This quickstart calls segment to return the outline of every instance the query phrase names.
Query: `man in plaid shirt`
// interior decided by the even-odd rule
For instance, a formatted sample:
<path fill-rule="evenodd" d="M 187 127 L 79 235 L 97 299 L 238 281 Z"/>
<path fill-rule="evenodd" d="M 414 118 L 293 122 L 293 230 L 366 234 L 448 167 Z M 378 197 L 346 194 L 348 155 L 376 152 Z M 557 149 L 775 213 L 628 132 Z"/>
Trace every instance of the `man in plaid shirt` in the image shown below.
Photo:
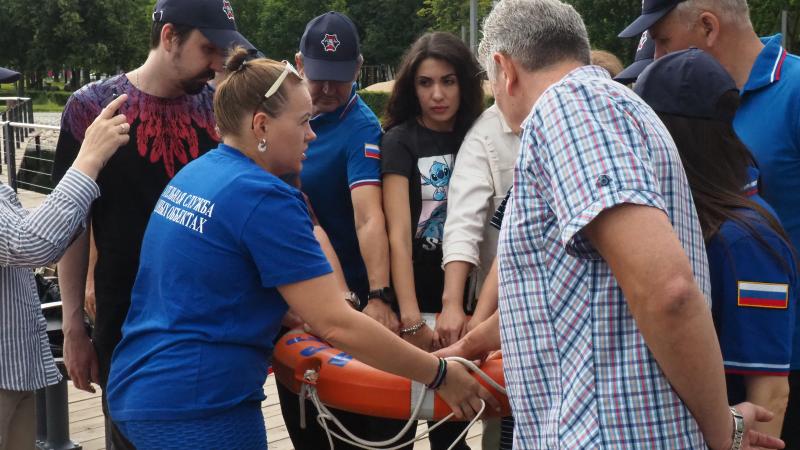
<path fill-rule="evenodd" d="M 557 0 L 503 0 L 486 20 L 479 54 L 493 84 L 497 103 L 510 124 L 523 124 L 522 143 L 512 194 L 500 238 L 500 327 L 507 388 L 515 416 L 514 449 L 566 448 L 663 449 L 704 448 L 721 449 L 781 446 L 780 441 L 750 430 L 754 420 L 770 420 L 770 413 L 747 402 L 731 410 L 727 403 L 722 360 L 707 300 L 710 291 L 705 246 L 689 188 L 675 145 L 658 117 L 637 95 L 611 80 L 605 71 L 588 65 L 590 48 L 585 27 L 575 9 Z"/>

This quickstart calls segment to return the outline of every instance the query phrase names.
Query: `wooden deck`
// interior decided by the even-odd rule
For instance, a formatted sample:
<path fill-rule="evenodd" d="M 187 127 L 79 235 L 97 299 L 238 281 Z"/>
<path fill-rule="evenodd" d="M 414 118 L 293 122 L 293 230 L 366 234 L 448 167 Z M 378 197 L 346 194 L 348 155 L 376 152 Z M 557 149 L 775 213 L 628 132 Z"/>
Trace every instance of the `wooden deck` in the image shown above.
<path fill-rule="evenodd" d="M 74 389 L 70 381 L 68 393 L 69 397 L 70 429 L 71 439 L 82 446 L 84 450 L 100 450 L 105 449 L 105 444 L 103 423 L 104 423 L 99 393 L 92 394 Z M 267 398 L 263 404 L 262 408 L 265 419 L 270 450 L 291 450 L 293 447 L 282 419 L 279 405 L 274 376 L 270 375 L 265 386 Z M 481 427 L 479 422 L 469 432 L 467 442 L 473 450 L 481 450 Z M 430 450 L 426 440 L 416 443 L 415 450 Z M 420 430 L 424 429 L 425 425 L 421 425 Z"/>

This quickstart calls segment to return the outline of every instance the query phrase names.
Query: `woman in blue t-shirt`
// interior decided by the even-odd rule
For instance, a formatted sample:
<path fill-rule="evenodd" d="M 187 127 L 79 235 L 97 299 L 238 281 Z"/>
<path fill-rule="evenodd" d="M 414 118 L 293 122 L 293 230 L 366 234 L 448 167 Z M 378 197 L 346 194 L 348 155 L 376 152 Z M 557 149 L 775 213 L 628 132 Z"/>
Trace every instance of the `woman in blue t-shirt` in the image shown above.
<path fill-rule="evenodd" d="M 440 340 L 422 318 L 421 313 L 441 313 L 436 328 L 464 329 L 465 323 L 463 299 L 443 299 L 444 273 L 442 269 L 442 239 L 447 207 L 447 196 L 450 177 L 457 152 L 465 135 L 483 109 L 483 94 L 479 67 L 473 55 L 461 40 L 449 33 L 436 32 L 423 35 L 413 44 L 402 61 L 387 108 L 385 127 L 387 131 L 382 140 L 382 169 L 384 206 L 390 246 L 392 282 L 398 303 L 401 322 L 401 336 L 418 347 L 429 350 L 440 345 Z M 431 443 L 434 450 L 446 448 L 464 427 L 458 424 L 447 424 L 431 433 Z M 469 448 L 462 441 L 457 449 Z"/>
<path fill-rule="evenodd" d="M 732 121 L 739 103 L 739 94 L 734 82 L 722 66 L 708 54 L 696 49 L 670 54 L 657 60 L 639 77 L 635 90 L 659 114 L 675 141 L 685 169 L 706 243 L 711 278 L 712 312 L 723 356 L 730 405 L 747 401 L 766 407 L 775 414 L 771 422 L 754 424 L 757 430 L 779 437 L 789 394 L 788 375 L 792 353 L 792 342 L 796 318 L 798 279 L 795 257 L 787 236 L 771 207 L 758 194 L 758 174 L 751 153 L 733 132 Z"/>
<path fill-rule="evenodd" d="M 278 177 L 300 171 L 308 143 L 316 137 L 308 124 L 313 110 L 307 86 L 290 64 L 263 59 L 248 60 L 248 52 L 237 48 L 226 63 L 227 77 L 219 86 L 214 97 L 214 110 L 223 144 L 184 167 L 162 193 L 151 216 L 142 245 L 140 265 L 121 342 L 114 353 L 108 385 L 108 401 L 111 417 L 138 449 L 177 449 L 266 448 L 266 437 L 261 407 L 273 340 L 289 307 L 314 329 L 319 336 L 369 364 L 386 371 L 431 384 L 460 416 L 474 416 L 482 397 L 494 408 L 498 403 L 460 366 L 447 363 L 405 342 L 373 320 L 349 307 L 312 232 L 312 223 L 301 193 Z"/>

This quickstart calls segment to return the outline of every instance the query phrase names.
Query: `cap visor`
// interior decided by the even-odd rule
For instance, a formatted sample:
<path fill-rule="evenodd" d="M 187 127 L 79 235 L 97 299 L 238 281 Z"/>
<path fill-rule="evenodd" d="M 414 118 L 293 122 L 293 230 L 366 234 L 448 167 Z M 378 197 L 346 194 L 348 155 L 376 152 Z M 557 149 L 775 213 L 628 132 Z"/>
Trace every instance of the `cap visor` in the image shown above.
<path fill-rule="evenodd" d="M 306 78 L 313 81 L 327 81 L 352 82 L 356 77 L 356 69 L 358 65 L 358 61 L 333 61 L 310 58 L 304 55 L 303 58 L 303 70 Z"/>
<path fill-rule="evenodd" d="M 639 36 L 645 31 L 647 30 L 672 10 L 675 6 L 674 5 L 659 11 L 641 15 L 617 36 L 621 38 L 629 38 Z"/>
<path fill-rule="evenodd" d="M 649 64 L 651 64 L 655 59 L 643 59 L 635 62 L 626 68 L 615 77 L 614 78 L 615 81 L 625 84 L 628 84 L 636 81 L 639 76 Z"/>
<path fill-rule="evenodd" d="M 10 83 L 15 82 L 21 77 L 20 73 L 7 69 L 0 67 L 0 83 Z"/>
<path fill-rule="evenodd" d="M 236 46 L 241 46 L 248 50 L 256 50 L 256 48 L 245 38 L 237 31 L 233 30 L 200 28 L 201 33 L 214 45 L 226 52 L 230 49 Z"/>

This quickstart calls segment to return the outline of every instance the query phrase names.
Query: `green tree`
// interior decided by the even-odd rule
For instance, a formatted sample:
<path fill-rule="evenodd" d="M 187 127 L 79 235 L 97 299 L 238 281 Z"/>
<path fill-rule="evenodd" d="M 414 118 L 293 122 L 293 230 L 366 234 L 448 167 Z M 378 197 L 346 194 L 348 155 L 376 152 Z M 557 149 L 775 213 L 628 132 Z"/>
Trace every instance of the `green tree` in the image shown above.
<path fill-rule="evenodd" d="M 447 31 L 460 36 L 462 26 L 467 27 L 467 32 L 469 31 L 470 7 L 470 0 L 424 0 L 422 8 L 419 9 L 418 15 L 430 21 L 431 30 L 442 31 Z M 491 11 L 493 0 L 478 0 L 478 20 L 480 25 L 480 20 Z"/>
<path fill-rule="evenodd" d="M 632 62 L 638 42 L 638 38 L 632 39 L 621 39 L 616 36 L 641 13 L 641 0 L 565 0 L 573 5 L 583 18 L 587 28 L 592 48 L 609 51 L 619 57 L 623 62 L 628 63 Z"/>
<path fill-rule="evenodd" d="M 781 31 L 781 12 L 785 7 L 789 12 L 787 24 L 788 26 L 788 31 L 786 35 L 787 48 L 796 54 L 800 48 L 800 0 L 761 0 L 757 1 L 750 1 L 751 20 L 757 33 L 761 36 L 771 35 Z"/>
<path fill-rule="evenodd" d="M 143 62 L 147 55 L 150 31 L 152 24 L 151 14 L 153 9 L 154 0 L 82 0 L 81 14 L 86 24 L 93 24 L 87 30 L 87 47 L 84 51 L 89 59 L 88 64 L 92 70 L 104 73 L 113 73 L 119 70 L 130 70 Z"/>
<path fill-rule="evenodd" d="M 286 59 L 293 61 L 294 55 L 299 48 L 299 43 L 307 22 L 316 16 L 333 9 L 334 3 L 341 3 L 336 1 L 302 0 L 265 0 L 258 21 L 260 25 L 253 33 L 254 44 L 270 58 L 278 60 Z"/>
<path fill-rule="evenodd" d="M 351 0 L 347 7 L 348 12 L 361 31 L 362 52 L 367 65 L 376 65 L 385 64 L 394 66 L 398 64 L 402 55 L 418 36 L 429 28 L 429 19 L 418 16 L 417 12 L 423 5 L 423 0 L 400 0 L 389 2 L 378 0 Z"/>
<path fill-rule="evenodd" d="M 262 34 L 261 30 L 268 25 L 262 23 L 263 13 L 266 3 L 264 0 L 235 0 L 231 2 L 234 10 L 237 27 L 240 33 L 246 37 L 252 44 L 261 49 L 262 47 L 256 40 Z"/>
<path fill-rule="evenodd" d="M 29 23 L 24 20 L 27 14 L 27 9 L 25 0 L 4 0 L 0 2 L 0 29 L 4 31 L 0 33 L 0 65 L 6 66 L 20 70 L 25 70 L 27 67 L 27 54 L 32 45 L 34 33 Z"/>

